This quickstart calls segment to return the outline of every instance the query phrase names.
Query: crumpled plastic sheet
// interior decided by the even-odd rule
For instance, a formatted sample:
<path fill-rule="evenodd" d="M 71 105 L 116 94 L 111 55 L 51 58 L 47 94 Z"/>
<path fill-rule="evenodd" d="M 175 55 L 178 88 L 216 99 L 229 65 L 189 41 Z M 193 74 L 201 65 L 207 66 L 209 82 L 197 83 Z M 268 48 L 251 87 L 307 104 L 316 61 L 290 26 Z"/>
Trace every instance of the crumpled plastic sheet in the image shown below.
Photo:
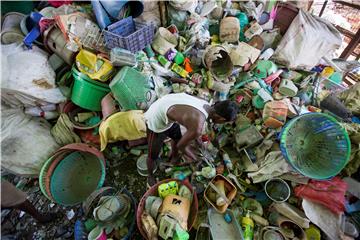
<path fill-rule="evenodd" d="M 333 179 L 325 181 L 323 180 L 312 180 L 306 185 L 301 185 L 297 186 L 294 190 L 296 196 L 318 203 L 326 207 L 330 210 L 336 214 L 340 214 L 344 212 L 345 208 L 345 195 L 347 188 L 347 183 L 338 177 L 334 177 Z"/>
<path fill-rule="evenodd" d="M 338 94 L 339 99 L 342 100 L 346 107 L 355 115 L 360 115 L 360 83 L 357 83 L 350 88 L 349 89 L 342 92 Z"/>
<path fill-rule="evenodd" d="M 341 215 L 338 215 L 330 211 L 330 210 L 323 206 L 314 202 L 304 199 L 302 203 L 302 207 L 304 210 L 305 214 L 309 220 L 320 228 L 328 237 L 328 239 L 333 240 L 339 240 L 341 235 Z"/>
<path fill-rule="evenodd" d="M 351 142 L 351 150 L 350 159 L 343 171 L 347 176 L 350 176 L 359 170 L 360 166 L 360 124 L 354 123 L 341 123 L 341 124 L 346 130 L 349 135 Z"/>
<path fill-rule="evenodd" d="M 282 154 L 281 151 L 274 151 L 267 154 L 263 162 L 260 163 L 259 170 L 255 172 L 249 173 L 248 172 L 248 177 L 252 178 L 254 183 L 257 183 L 265 181 L 274 177 L 276 177 L 280 176 L 285 173 L 292 171 L 292 167 L 287 163 Z"/>
<path fill-rule="evenodd" d="M 63 113 L 62 113 L 58 119 L 57 122 L 51 130 L 51 133 L 54 138 L 56 142 L 62 146 L 72 143 L 80 143 L 81 141 L 80 137 L 74 132 L 74 127 L 67 114 Z"/>

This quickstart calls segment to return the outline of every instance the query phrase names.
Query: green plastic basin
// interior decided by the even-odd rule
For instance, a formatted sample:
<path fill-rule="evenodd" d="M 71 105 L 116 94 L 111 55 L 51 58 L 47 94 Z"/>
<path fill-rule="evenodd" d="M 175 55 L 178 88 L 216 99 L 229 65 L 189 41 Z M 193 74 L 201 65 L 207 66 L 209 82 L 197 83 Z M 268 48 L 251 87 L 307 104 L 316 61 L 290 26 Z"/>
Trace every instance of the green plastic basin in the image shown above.
<path fill-rule="evenodd" d="M 101 101 L 104 96 L 110 92 L 109 85 L 98 82 L 87 77 L 73 68 L 72 71 L 74 79 L 74 82 L 72 90 L 71 99 L 75 104 L 85 109 L 93 111 L 101 111 Z"/>
<path fill-rule="evenodd" d="M 62 205 L 71 206 L 81 203 L 94 191 L 103 185 L 105 178 L 105 168 L 103 160 L 90 153 L 79 151 L 69 155 L 60 162 L 57 165 L 51 177 L 50 186 L 51 194 L 55 202 Z"/>

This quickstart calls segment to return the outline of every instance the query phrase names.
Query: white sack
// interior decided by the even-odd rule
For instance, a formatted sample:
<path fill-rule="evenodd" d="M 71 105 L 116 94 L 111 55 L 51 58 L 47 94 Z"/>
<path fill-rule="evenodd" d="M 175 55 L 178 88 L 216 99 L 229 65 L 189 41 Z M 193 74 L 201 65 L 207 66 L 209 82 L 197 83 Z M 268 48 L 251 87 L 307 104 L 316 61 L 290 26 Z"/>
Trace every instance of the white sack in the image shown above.
<path fill-rule="evenodd" d="M 41 118 L 31 117 L 23 113 L 22 109 L 7 109 L 2 104 L 1 115 L 2 119 L 1 124 L 1 139 L 2 167 L 15 174 L 30 176 L 38 175 L 42 166 L 49 156 L 60 147 L 55 141 L 53 137 L 51 136 L 50 131 L 51 126 L 45 119 Z"/>
<path fill-rule="evenodd" d="M 15 44 L 11 44 L 9 45 L 1 45 L 2 70 L 1 77 L 1 84 L 2 92 L 11 92 L 11 94 L 15 94 L 19 93 L 19 97 L 15 97 L 21 102 L 21 100 L 25 95 L 27 99 L 23 105 L 31 105 L 36 106 L 38 101 L 57 104 L 66 100 L 59 89 L 55 86 L 55 73 L 49 64 L 48 59 L 48 54 L 35 46 L 30 50 L 25 49 L 23 46 Z"/>
<path fill-rule="evenodd" d="M 290 68 L 295 68 L 309 70 L 319 63 L 321 58 L 336 50 L 341 46 L 342 40 L 340 32 L 330 23 L 325 20 L 318 17 L 314 16 L 307 12 L 300 10 L 298 15 L 295 18 L 276 49 L 273 59 L 278 62 L 285 65 Z"/>

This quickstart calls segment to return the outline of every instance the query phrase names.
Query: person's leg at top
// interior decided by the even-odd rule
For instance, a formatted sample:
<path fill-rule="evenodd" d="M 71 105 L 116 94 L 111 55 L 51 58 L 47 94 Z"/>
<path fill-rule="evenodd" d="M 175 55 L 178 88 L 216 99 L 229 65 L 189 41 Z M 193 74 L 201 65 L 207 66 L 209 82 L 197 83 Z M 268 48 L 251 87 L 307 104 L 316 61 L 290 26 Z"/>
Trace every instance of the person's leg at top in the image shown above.
<path fill-rule="evenodd" d="M 147 130 L 148 150 L 147 166 L 148 170 L 148 185 L 151 186 L 155 184 L 156 180 L 153 174 L 154 166 L 154 164 L 158 158 L 161 151 L 161 149 L 163 145 L 163 143 L 166 138 L 167 137 L 165 133 L 155 133 L 149 129 Z"/>

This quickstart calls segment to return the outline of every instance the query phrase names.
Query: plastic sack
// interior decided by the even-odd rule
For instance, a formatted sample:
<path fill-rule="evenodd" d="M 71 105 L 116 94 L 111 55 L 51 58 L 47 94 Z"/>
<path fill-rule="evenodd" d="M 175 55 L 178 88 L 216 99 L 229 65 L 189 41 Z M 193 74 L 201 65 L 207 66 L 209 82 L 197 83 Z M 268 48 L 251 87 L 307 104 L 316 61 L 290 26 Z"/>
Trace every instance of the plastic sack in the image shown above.
<path fill-rule="evenodd" d="M 169 4 L 177 10 L 183 11 L 194 12 L 197 6 L 198 2 L 197 0 L 189 0 L 185 1 L 181 0 L 174 0 L 169 2 Z"/>
<path fill-rule="evenodd" d="M 337 214 L 343 213 L 345 209 L 345 195 L 347 188 L 347 183 L 338 177 L 334 177 L 333 179 L 326 181 L 310 180 L 307 185 L 303 185 L 297 186 L 294 190 L 296 196 L 318 203 L 326 207 L 333 212 Z"/>
<path fill-rule="evenodd" d="M 155 8 L 154 10 L 148 11 L 144 11 L 140 16 L 135 19 L 138 20 L 141 22 L 145 22 L 149 24 L 151 24 L 158 28 L 159 26 L 160 28 L 161 24 L 160 12 L 159 8 Z M 155 3 L 157 3 L 156 1 Z"/>
<path fill-rule="evenodd" d="M 314 16 L 307 12 L 300 10 L 299 13 L 293 21 L 277 48 L 273 57 L 278 62 L 285 65 L 289 68 L 299 68 L 309 70 L 315 66 L 319 62 L 321 58 L 337 49 L 341 46 L 342 40 L 340 32 L 331 24 L 325 20 Z M 316 49 L 316 51 L 311 51 L 311 49 Z"/>
<path fill-rule="evenodd" d="M 53 138 L 50 133 L 50 125 L 44 118 L 36 118 L 25 115 L 21 109 L 7 109 L 6 106 L 2 105 L 2 110 L 1 115 L 2 119 L 1 126 L 1 141 L 2 163 L 2 167 L 15 174 L 29 176 L 38 176 L 38 175 L 43 164 L 52 153 L 56 151 L 59 147 Z"/>
<path fill-rule="evenodd" d="M 35 46 L 30 50 L 25 49 L 21 46 L 16 44 L 4 45 L 1 46 L 2 61 L 1 82 L 2 95 L 1 97 L 4 102 L 13 107 L 27 107 L 43 105 L 48 105 L 49 103 L 53 103 L 57 104 L 66 100 L 59 89 L 55 86 L 55 73 L 48 61 L 48 54 Z"/>

